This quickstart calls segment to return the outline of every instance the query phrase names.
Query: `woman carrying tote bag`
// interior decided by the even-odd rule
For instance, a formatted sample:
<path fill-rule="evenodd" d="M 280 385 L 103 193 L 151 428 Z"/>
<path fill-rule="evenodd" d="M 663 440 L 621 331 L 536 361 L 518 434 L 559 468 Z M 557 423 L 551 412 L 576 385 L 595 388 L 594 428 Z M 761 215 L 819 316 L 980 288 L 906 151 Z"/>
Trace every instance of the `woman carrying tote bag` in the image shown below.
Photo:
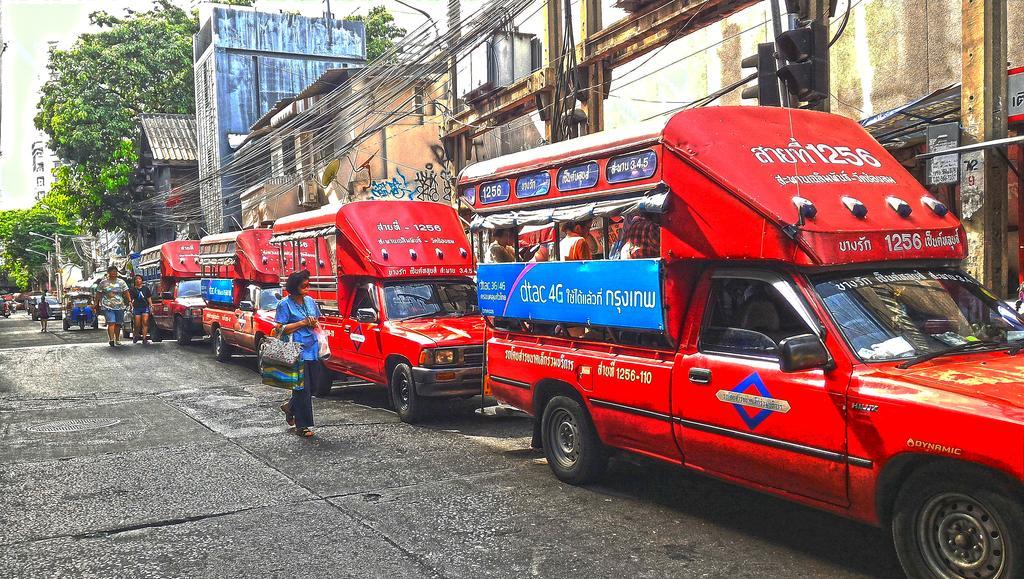
<path fill-rule="evenodd" d="M 288 296 L 277 304 L 275 330 L 282 340 L 290 340 L 301 345 L 301 356 L 302 379 L 293 387 L 291 399 L 281 406 L 288 424 L 295 426 L 295 433 L 306 438 L 313 436 L 313 416 L 311 390 L 317 387 L 323 379 L 325 370 L 319 358 L 319 341 L 315 332 L 321 314 L 316 303 L 308 294 L 310 273 L 304 270 L 288 275 L 285 286 Z"/>

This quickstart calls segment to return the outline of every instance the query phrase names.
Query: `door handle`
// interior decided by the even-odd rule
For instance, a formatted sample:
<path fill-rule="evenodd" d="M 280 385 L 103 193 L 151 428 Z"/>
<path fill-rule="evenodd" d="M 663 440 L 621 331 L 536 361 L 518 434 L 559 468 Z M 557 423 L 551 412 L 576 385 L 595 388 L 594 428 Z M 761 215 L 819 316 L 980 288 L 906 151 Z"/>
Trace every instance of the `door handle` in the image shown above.
<path fill-rule="evenodd" d="M 689 379 L 692 383 L 699 384 L 710 384 L 712 376 L 711 370 L 699 368 L 691 368 L 689 371 Z"/>

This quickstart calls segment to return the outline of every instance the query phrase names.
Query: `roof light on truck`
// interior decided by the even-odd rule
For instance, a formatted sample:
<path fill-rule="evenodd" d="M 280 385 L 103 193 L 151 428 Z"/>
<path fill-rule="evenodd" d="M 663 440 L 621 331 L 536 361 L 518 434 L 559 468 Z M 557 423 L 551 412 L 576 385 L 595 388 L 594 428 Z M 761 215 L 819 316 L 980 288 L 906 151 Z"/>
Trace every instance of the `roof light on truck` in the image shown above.
<path fill-rule="evenodd" d="M 900 217 L 907 218 L 912 214 L 912 207 L 905 201 L 894 196 L 890 196 L 886 198 L 887 205 L 895 211 Z"/>
<path fill-rule="evenodd" d="M 387 249 L 382 249 L 381 254 L 382 254 L 382 258 L 383 260 L 387 260 L 389 257 L 389 251 L 388 253 Z"/>
<path fill-rule="evenodd" d="M 856 217 L 860 219 L 866 218 L 868 211 L 866 206 L 860 201 L 854 198 L 847 196 L 843 196 L 841 200 L 844 206 Z"/>
<path fill-rule="evenodd" d="M 792 200 L 794 204 L 798 209 L 801 220 L 808 219 L 814 219 L 817 214 L 817 209 L 811 200 L 798 196 L 794 196 Z"/>
<path fill-rule="evenodd" d="M 443 259 L 444 256 L 442 250 L 439 248 L 435 248 L 436 255 L 439 260 L 442 259 Z"/>
<path fill-rule="evenodd" d="M 417 253 L 414 249 L 409 249 L 410 258 L 415 261 L 418 257 Z"/>
<path fill-rule="evenodd" d="M 943 203 L 937 199 L 925 195 L 922 199 L 922 203 L 934 212 L 939 217 L 945 217 L 949 212 L 948 207 Z"/>

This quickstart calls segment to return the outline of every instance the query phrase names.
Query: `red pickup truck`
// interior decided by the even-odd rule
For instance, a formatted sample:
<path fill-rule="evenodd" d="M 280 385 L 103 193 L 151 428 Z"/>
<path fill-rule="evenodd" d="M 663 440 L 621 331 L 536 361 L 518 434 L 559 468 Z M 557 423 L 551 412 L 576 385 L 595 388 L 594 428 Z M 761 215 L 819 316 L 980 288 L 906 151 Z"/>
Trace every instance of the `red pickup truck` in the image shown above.
<path fill-rule="evenodd" d="M 577 485 L 599 477 L 611 448 L 635 452 L 871 524 L 889 526 L 905 572 L 914 577 L 1024 578 L 1024 319 L 960 268 L 968 239 L 958 219 L 853 121 L 824 113 L 781 108 L 713 107 L 684 111 L 656 123 L 588 136 L 469 166 L 460 176 L 460 193 L 476 207 L 472 236 L 481 247 L 492 230 L 559 225 L 549 261 L 485 264 L 478 267 L 479 304 L 488 321 L 485 377 L 497 398 L 535 415 L 535 443 L 542 446 L 555 476 Z M 572 252 L 593 254 L 593 261 L 559 261 Z"/>
<path fill-rule="evenodd" d="M 436 203 L 405 201 L 366 201 L 333 206 L 276 220 L 272 242 L 281 249 L 282 276 L 302 268 L 311 271 L 311 296 L 317 300 L 323 315 L 321 323 L 328 336 L 332 355 L 325 363 L 330 370 L 387 386 L 395 409 L 403 421 L 412 422 L 423 416 L 423 397 L 466 397 L 481 394 L 483 322 L 476 305 L 474 261 L 460 220 L 452 207 Z"/>
<path fill-rule="evenodd" d="M 157 341 L 167 334 L 172 335 L 180 345 L 187 345 L 194 336 L 203 336 L 202 319 L 205 302 L 201 296 L 199 276 L 199 266 L 196 261 L 199 250 L 199 240 L 182 240 L 164 243 L 147 249 L 140 254 L 139 271 L 152 293 L 153 306 L 150 321 L 152 327 L 150 333 Z"/>
<path fill-rule="evenodd" d="M 255 354 L 263 337 L 270 335 L 275 324 L 274 319 L 277 302 L 281 299 L 279 251 L 269 244 L 271 229 L 251 229 L 207 236 L 200 240 L 200 251 L 197 260 L 200 270 L 202 296 L 207 303 L 202 320 L 204 332 L 211 336 L 212 349 L 217 361 L 228 361 L 236 349 Z"/>

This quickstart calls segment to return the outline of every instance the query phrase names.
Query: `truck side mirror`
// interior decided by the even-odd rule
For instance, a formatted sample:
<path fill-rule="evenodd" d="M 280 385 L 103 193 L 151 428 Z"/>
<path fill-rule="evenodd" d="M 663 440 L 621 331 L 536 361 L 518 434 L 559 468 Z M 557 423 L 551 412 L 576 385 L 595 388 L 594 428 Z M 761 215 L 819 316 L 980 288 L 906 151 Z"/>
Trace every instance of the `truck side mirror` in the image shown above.
<path fill-rule="evenodd" d="M 244 300 L 239 303 L 239 309 L 243 311 L 248 311 L 250 312 L 255 310 L 254 305 L 252 301 Z"/>
<path fill-rule="evenodd" d="M 780 369 L 788 373 L 817 368 L 828 368 L 832 362 L 827 350 L 819 338 L 811 334 L 804 334 L 783 339 L 779 345 Z"/>
<path fill-rule="evenodd" d="M 375 309 L 371 308 L 359 308 L 356 313 L 356 321 L 363 323 L 372 323 L 378 321 L 378 315 Z"/>
<path fill-rule="evenodd" d="M 162 292 L 160 295 L 160 299 L 165 300 L 172 300 L 173 298 L 173 293 L 171 292 Z"/>

